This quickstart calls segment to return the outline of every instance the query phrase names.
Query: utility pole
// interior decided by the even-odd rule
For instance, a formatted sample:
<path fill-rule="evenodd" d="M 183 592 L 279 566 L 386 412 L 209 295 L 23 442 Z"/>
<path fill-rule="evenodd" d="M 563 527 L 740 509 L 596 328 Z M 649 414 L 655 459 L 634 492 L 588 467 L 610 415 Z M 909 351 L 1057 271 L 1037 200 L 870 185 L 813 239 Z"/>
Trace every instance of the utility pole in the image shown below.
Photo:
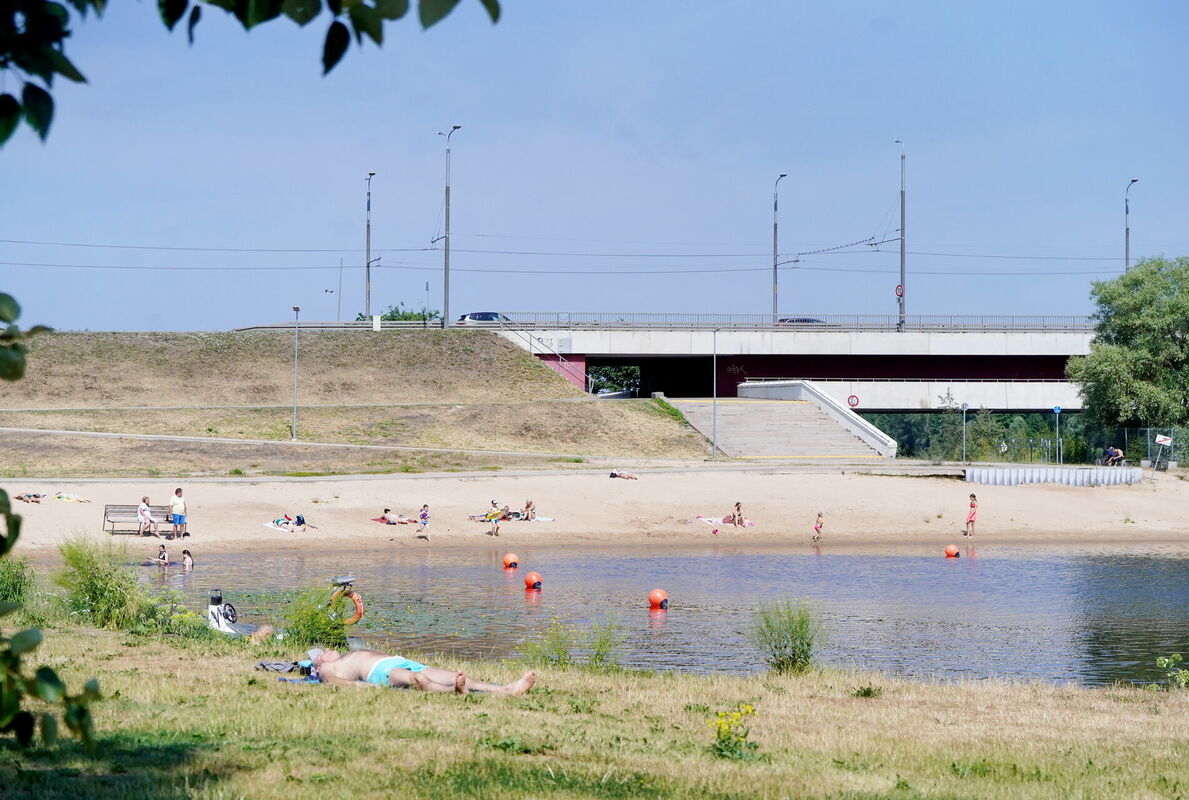
<path fill-rule="evenodd" d="M 370 184 L 376 172 L 369 172 L 367 177 L 366 212 L 365 268 L 365 317 L 371 318 L 371 266 L 372 262 L 370 254 L 371 250 L 371 197 Z"/>
<path fill-rule="evenodd" d="M 781 179 L 787 177 L 787 173 L 780 173 L 774 185 L 773 222 L 773 279 L 772 302 L 772 322 L 775 326 L 778 321 L 778 185 Z"/>
<path fill-rule="evenodd" d="M 343 259 L 340 257 L 338 288 L 336 296 L 337 300 L 336 313 L 336 321 L 341 322 L 341 309 L 342 289 L 343 267 Z"/>
<path fill-rule="evenodd" d="M 893 140 L 901 145 L 901 153 L 900 157 L 901 169 L 900 197 L 900 269 L 898 298 L 898 311 L 899 315 L 897 329 L 899 331 L 903 331 L 905 327 L 906 303 L 905 304 L 906 287 L 906 154 L 903 140 Z"/>
<path fill-rule="evenodd" d="M 293 368 L 294 384 L 292 418 L 291 429 L 291 441 L 297 441 L 297 414 L 298 392 L 298 352 L 299 330 L 299 317 L 300 307 L 295 306 L 291 307 L 295 314 L 294 337 L 294 347 Z"/>
<path fill-rule="evenodd" d="M 1131 186 L 1139 180 L 1132 178 L 1125 190 L 1125 272 L 1129 270 L 1130 256 L 1129 258 L 1130 242 L 1129 213 L 1129 203 L 1128 194 Z"/>
<path fill-rule="evenodd" d="M 454 124 L 448 133 L 438 132 L 446 138 L 445 157 L 446 174 L 445 187 L 444 212 L 444 256 L 442 328 L 446 329 L 449 325 L 450 316 L 449 307 L 449 277 L 450 255 L 450 227 L 451 185 L 450 180 L 451 158 L 450 139 L 454 133 L 463 126 Z"/>

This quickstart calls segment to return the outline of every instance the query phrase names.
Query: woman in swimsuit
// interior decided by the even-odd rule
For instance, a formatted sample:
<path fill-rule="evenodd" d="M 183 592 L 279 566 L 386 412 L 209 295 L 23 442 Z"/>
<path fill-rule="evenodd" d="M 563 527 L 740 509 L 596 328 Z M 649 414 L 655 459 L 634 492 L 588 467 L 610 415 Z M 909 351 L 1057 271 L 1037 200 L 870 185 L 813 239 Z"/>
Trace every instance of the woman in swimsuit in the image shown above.
<path fill-rule="evenodd" d="M 970 501 L 969 505 L 969 509 L 966 522 L 966 529 L 962 535 L 973 537 L 975 532 L 975 524 L 978 505 L 976 495 L 972 493 L 969 497 Z"/>
<path fill-rule="evenodd" d="M 187 548 L 182 551 L 182 565 L 184 570 L 191 570 L 194 566 L 194 561 L 190 552 Z"/>
<path fill-rule="evenodd" d="M 811 540 L 814 542 L 818 542 L 821 538 L 821 532 L 824 525 L 824 516 L 822 512 L 819 512 L 814 527 L 815 533 Z"/>
<path fill-rule="evenodd" d="M 156 559 L 157 564 L 161 566 L 167 566 L 169 559 L 165 545 L 161 543 Z"/>
<path fill-rule="evenodd" d="M 531 521 L 536 518 L 536 511 L 534 502 L 530 499 L 526 499 L 525 505 L 522 511 L 522 520 Z"/>

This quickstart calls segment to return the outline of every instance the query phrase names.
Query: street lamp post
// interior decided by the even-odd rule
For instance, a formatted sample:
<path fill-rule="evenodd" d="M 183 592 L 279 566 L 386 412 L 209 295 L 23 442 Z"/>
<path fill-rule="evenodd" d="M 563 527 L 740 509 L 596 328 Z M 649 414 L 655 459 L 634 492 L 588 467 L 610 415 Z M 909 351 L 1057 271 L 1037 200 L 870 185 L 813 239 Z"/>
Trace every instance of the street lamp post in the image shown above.
<path fill-rule="evenodd" d="M 774 326 L 778 321 L 778 198 L 778 186 L 781 179 L 787 177 L 787 173 L 780 173 L 774 184 L 773 223 L 773 259 L 772 320 Z"/>
<path fill-rule="evenodd" d="M 902 140 L 893 140 L 901 145 L 901 154 L 900 158 L 901 170 L 900 203 L 900 268 L 898 299 L 898 320 L 897 331 L 903 331 L 905 327 L 906 303 L 905 299 L 906 291 L 906 156 L 904 144 Z"/>
<path fill-rule="evenodd" d="M 1140 180 L 1133 177 L 1128 184 L 1125 190 L 1125 271 L 1129 270 L 1130 256 L 1129 257 L 1130 245 L 1129 210 L 1129 203 L 1128 194 L 1130 189 L 1133 184 Z"/>
<path fill-rule="evenodd" d="M 450 180 L 451 168 L 451 157 L 450 140 L 453 134 L 463 126 L 455 124 L 448 133 L 441 132 L 437 134 L 444 136 L 446 141 L 445 152 L 445 165 L 446 169 L 445 178 L 444 221 L 444 256 L 442 329 L 448 328 L 450 319 L 449 304 L 449 276 L 450 254 L 450 222 L 451 188 Z"/>
<path fill-rule="evenodd" d="M 365 266 L 365 316 L 370 319 L 371 315 L 371 268 L 372 260 L 370 255 L 371 249 L 371 197 L 370 184 L 376 172 L 369 172 L 367 177 L 366 210 Z"/>
<path fill-rule="evenodd" d="M 967 414 L 969 406 L 965 402 L 961 404 L 962 418 L 962 457 L 963 463 L 967 463 Z"/>
<path fill-rule="evenodd" d="M 298 392 L 298 353 L 299 331 L 299 318 L 300 306 L 293 306 L 292 309 L 295 313 L 294 342 L 293 374 L 294 380 L 293 405 L 291 429 L 291 441 L 297 441 L 297 414 Z"/>
<path fill-rule="evenodd" d="M 712 335 L 712 447 L 712 460 L 717 460 L 718 451 L 717 440 L 717 337 L 718 329 L 714 328 Z"/>

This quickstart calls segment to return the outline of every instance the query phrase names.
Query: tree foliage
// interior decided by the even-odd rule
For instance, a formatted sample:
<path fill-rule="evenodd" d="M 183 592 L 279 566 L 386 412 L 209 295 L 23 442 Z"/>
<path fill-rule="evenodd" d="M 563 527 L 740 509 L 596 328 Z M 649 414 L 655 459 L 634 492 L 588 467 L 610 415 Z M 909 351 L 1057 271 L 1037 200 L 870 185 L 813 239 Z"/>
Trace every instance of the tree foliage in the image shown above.
<path fill-rule="evenodd" d="M 639 366 L 592 366 L 587 369 L 590 391 L 596 393 L 603 392 L 638 391 L 641 384 L 641 375 Z"/>
<path fill-rule="evenodd" d="M 0 73 L 12 72 L 22 86 L 20 94 L 0 93 L 0 145 L 7 141 L 23 118 L 43 141 L 47 136 L 54 116 L 54 102 L 50 92 L 55 76 L 85 84 L 86 78 L 65 54 L 65 42 L 71 35 L 72 12 L 63 4 L 49 0 L 0 0 Z M 235 17 L 246 30 L 284 16 L 303 27 L 322 15 L 324 0 L 158 0 L 157 7 L 164 26 L 171 31 L 185 18 L 187 36 L 191 45 L 205 6 L 218 8 Z M 408 14 L 412 0 L 325 0 L 330 22 L 322 49 L 323 75 L 335 67 L 348 49 L 352 35 L 360 47 L 365 36 L 378 45 L 383 43 L 384 23 L 400 19 Z M 417 0 L 417 12 L 422 29 L 427 29 L 448 16 L 462 0 Z M 108 0 L 68 0 L 78 18 L 85 18 L 89 12 L 101 17 Z M 500 6 L 498 0 L 479 0 L 494 23 L 500 18 Z"/>
<path fill-rule="evenodd" d="M 381 321 L 418 321 L 429 323 L 441 319 L 441 311 L 429 309 L 424 306 L 421 310 L 405 309 L 403 301 L 394 306 L 390 306 L 380 315 Z M 355 321 L 370 321 L 363 313 L 359 311 Z"/>
<path fill-rule="evenodd" d="M 1175 259 L 1154 258 L 1141 261 L 1121 277 L 1093 284 L 1092 296 L 1097 305 L 1097 335 L 1087 356 L 1071 359 L 1066 370 L 1070 380 L 1079 384 L 1086 414 L 1101 425 L 1174 427 L 1189 424 L 1189 257 Z"/>
<path fill-rule="evenodd" d="M 0 634 L 0 734 L 12 734 L 23 747 L 29 745 L 38 732 L 45 743 L 53 743 L 58 737 L 58 715 L 48 708 L 59 706 L 65 726 L 88 746 L 92 746 L 93 728 L 89 704 L 99 697 L 99 686 L 96 680 L 88 681 L 81 692 L 71 695 L 54 670 L 43 666 L 28 674 L 23 660 L 41 643 L 41 632 L 35 627 L 7 636 Z M 23 376 L 25 368 L 25 338 L 35 331 L 22 332 L 15 324 L 20 312 L 19 304 L 9 295 L 0 292 L 0 319 L 6 326 L 0 338 L 0 379 L 12 381 Z M 0 559 L 7 557 L 19 537 L 22 518 L 13 513 L 10 497 L 0 488 L 0 517 L 3 521 L 3 529 L 0 533 Z M 20 609 L 20 603 L 0 602 L 0 618 Z M 36 712 L 28 708 L 31 698 L 45 705 Z"/>

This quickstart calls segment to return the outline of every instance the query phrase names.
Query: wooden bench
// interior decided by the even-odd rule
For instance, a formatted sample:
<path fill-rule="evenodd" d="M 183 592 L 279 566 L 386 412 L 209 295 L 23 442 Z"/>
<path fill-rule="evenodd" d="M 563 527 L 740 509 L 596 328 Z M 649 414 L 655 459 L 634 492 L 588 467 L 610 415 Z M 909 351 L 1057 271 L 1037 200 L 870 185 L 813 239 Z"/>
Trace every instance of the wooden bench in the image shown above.
<path fill-rule="evenodd" d="M 120 533 L 137 534 L 141 528 L 137 515 L 139 504 L 133 505 L 104 505 L 104 512 L 103 529 L 110 534 L 114 535 Z M 159 528 L 167 526 L 166 517 L 170 512 L 169 507 L 165 506 L 150 505 L 151 515 L 159 522 Z"/>

